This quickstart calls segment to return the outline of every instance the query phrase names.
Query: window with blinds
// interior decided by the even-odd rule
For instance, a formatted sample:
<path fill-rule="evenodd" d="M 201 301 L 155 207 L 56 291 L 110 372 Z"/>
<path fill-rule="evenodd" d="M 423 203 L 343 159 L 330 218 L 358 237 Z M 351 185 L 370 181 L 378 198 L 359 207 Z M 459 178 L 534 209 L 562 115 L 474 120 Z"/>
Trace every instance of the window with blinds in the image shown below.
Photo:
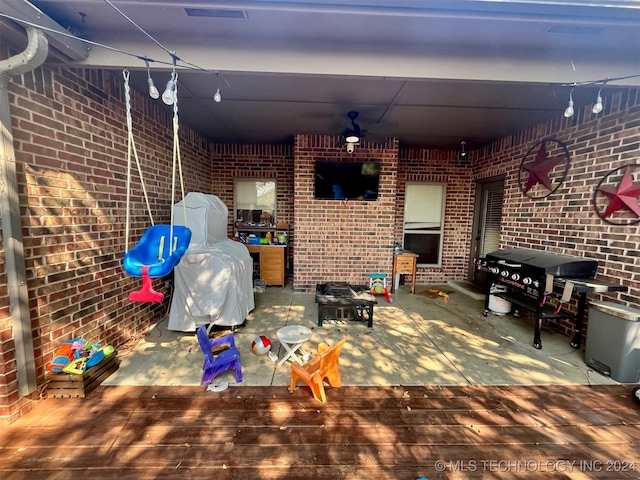
<path fill-rule="evenodd" d="M 421 265 L 440 266 L 442 247 L 444 208 L 446 185 L 438 183 L 410 183 L 406 185 L 405 196 L 404 227 L 404 248 L 418 254 L 417 263 Z"/>
<path fill-rule="evenodd" d="M 236 179 L 234 183 L 234 204 L 236 215 L 236 220 L 246 224 L 273 224 L 276 220 L 276 181 L 270 181 L 251 179 Z"/>

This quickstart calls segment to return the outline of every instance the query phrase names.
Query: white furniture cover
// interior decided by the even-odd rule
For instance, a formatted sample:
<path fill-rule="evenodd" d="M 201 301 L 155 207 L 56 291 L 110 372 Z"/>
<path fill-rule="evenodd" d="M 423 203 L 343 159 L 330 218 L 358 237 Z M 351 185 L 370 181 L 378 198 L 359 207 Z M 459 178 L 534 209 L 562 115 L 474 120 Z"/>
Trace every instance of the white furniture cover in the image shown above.
<path fill-rule="evenodd" d="M 174 225 L 187 225 L 193 231 L 189 247 L 179 263 L 174 269 L 174 291 L 170 309 L 168 330 L 189 332 L 196 330 L 199 325 L 206 324 L 231 327 L 242 324 L 251 310 L 255 308 L 253 289 L 253 261 L 245 245 L 227 238 L 228 209 L 217 196 L 192 192 L 187 194 L 184 200 L 174 205 Z"/>

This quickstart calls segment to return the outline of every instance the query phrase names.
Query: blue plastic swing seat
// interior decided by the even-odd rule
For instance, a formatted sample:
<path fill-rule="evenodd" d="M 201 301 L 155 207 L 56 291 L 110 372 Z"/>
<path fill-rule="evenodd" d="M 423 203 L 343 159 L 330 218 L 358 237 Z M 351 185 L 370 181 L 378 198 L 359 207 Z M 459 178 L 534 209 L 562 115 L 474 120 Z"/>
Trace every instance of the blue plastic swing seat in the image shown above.
<path fill-rule="evenodd" d="M 129 276 L 143 277 L 143 268 L 148 266 L 147 273 L 149 278 L 160 278 L 168 275 L 179 262 L 189 246 L 191 235 L 190 229 L 184 226 L 173 226 L 173 241 L 170 241 L 171 225 L 154 225 L 147 229 L 135 247 L 124 254 L 123 267 Z"/>

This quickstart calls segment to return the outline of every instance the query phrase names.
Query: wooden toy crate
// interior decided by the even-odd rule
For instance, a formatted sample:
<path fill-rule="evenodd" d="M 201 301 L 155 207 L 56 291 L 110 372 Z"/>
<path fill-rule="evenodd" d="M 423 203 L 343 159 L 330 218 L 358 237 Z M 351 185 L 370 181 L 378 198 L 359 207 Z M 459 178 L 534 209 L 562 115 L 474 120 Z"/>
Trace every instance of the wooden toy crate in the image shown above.
<path fill-rule="evenodd" d="M 55 373 L 46 373 L 46 379 L 49 383 L 47 385 L 47 397 L 56 398 L 84 397 L 96 388 L 107 378 L 118 369 L 119 365 L 115 351 L 112 354 L 104 358 L 102 362 L 86 370 L 81 374 Z"/>

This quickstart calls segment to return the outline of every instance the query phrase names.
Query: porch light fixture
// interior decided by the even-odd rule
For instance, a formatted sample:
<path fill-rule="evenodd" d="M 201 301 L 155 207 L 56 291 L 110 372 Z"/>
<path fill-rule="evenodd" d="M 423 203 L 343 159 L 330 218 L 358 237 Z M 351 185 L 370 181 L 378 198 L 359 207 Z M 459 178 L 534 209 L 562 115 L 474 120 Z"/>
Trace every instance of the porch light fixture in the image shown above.
<path fill-rule="evenodd" d="M 462 141 L 459 153 L 459 159 L 462 160 L 466 160 L 467 158 L 468 153 L 466 149 L 466 142 L 464 141 Z"/>

